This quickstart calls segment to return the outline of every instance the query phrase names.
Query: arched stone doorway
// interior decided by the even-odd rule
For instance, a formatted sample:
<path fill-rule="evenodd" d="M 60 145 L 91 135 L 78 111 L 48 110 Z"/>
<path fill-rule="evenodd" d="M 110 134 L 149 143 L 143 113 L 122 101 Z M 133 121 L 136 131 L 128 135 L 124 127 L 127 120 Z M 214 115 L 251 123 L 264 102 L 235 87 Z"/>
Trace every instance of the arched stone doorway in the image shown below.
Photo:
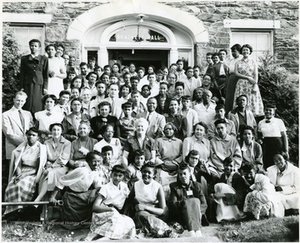
<path fill-rule="evenodd" d="M 152 1 L 122 0 L 100 5 L 87 11 L 76 18 L 69 27 L 67 34 L 67 39 L 72 40 L 79 40 L 81 51 L 81 60 L 87 61 L 88 57 L 92 55 L 97 57 L 99 66 L 107 65 L 112 58 L 115 58 L 116 53 L 122 57 L 126 56 L 127 60 L 137 58 L 142 59 L 148 57 L 164 60 L 161 64 L 168 65 L 174 62 L 179 58 L 184 58 L 189 65 L 194 65 L 194 47 L 196 43 L 208 43 L 208 34 L 202 22 L 194 16 L 184 11 Z M 139 29 L 140 35 L 132 35 L 133 31 Z M 145 15 L 142 22 L 140 21 L 139 14 Z M 141 42 L 134 37 L 141 37 L 144 32 Z"/>

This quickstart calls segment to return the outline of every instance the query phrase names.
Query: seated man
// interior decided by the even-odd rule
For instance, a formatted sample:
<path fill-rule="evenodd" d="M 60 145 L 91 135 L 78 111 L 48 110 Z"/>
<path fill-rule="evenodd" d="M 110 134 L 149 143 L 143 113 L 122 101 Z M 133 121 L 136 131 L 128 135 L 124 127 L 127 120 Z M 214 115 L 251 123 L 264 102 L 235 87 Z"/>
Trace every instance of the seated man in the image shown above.
<path fill-rule="evenodd" d="M 223 119 L 218 119 L 220 120 L 215 121 L 215 126 L 217 130 L 217 136 L 214 137 L 216 138 L 211 139 L 211 160 L 213 164 L 218 170 L 218 171 L 222 173 L 224 168 L 223 163 L 226 157 L 227 157 L 231 156 L 234 162 L 234 164 L 235 170 L 239 169 L 241 165 L 242 161 L 242 156 L 240 147 L 236 138 L 232 136 L 227 134 L 226 123 L 227 122 Z"/>
<path fill-rule="evenodd" d="M 186 163 L 181 163 L 178 170 L 178 177 L 177 182 L 170 184 L 171 193 L 170 194 L 170 202 L 169 204 L 170 210 L 173 214 L 174 219 L 180 223 L 187 228 L 190 233 L 190 237 L 202 237 L 201 228 L 201 218 L 207 209 L 207 205 L 206 200 L 203 193 L 201 189 L 201 184 L 195 181 L 191 181 L 191 171 L 189 167 Z"/>

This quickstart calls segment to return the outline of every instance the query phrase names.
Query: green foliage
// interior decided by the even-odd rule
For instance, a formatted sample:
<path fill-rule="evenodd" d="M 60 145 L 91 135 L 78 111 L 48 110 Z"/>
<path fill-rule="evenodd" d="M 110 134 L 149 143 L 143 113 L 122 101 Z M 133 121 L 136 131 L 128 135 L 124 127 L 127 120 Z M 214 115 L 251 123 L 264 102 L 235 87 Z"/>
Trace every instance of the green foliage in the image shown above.
<path fill-rule="evenodd" d="M 298 164 L 299 156 L 299 147 L 298 149 L 299 141 L 299 131 L 298 127 L 299 121 L 299 95 L 298 97 L 299 89 L 299 82 L 298 75 L 290 72 L 280 65 L 284 64 L 279 62 L 275 58 L 267 53 L 260 60 L 261 64 L 259 66 L 259 82 L 260 90 L 263 100 L 264 104 L 271 103 L 269 102 L 275 103 L 277 108 L 276 112 L 277 116 L 283 120 L 287 128 L 287 132 L 289 140 L 289 150 L 290 158 L 291 162 Z"/>
<path fill-rule="evenodd" d="M 5 25 L 3 27 L 3 35 L 2 40 L 3 44 L 2 57 L 2 75 L 3 79 L 2 96 L 2 106 L 3 112 L 11 108 L 13 101 L 13 97 L 15 93 L 19 90 L 19 84 L 18 75 L 20 59 L 21 57 L 19 53 L 19 49 L 18 44 L 14 35 L 14 32 Z"/>

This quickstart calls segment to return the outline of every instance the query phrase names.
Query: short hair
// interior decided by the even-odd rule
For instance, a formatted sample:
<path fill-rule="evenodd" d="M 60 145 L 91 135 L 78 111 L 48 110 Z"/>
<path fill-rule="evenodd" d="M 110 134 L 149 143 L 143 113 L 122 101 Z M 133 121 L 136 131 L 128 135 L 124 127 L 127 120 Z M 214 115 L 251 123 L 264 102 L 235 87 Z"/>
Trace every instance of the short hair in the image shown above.
<path fill-rule="evenodd" d="M 150 66 L 151 67 L 155 73 L 155 67 L 153 65 L 149 65 L 148 68 L 148 70 Z"/>
<path fill-rule="evenodd" d="M 26 98 L 29 96 L 23 91 L 20 91 L 16 92 L 16 93 L 14 97 L 15 98 L 19 95 L 20 96 L 24 96 Z"/>
<path fill-rule="evenodd" d="M 87 66 L 87 63 L 85 62 L 81 62 L 79 66 L 82 67 L 83 66 Z"/>
<path fill-rule="evenodd" d="M 137 73 L 140 69 L 141 70 L 145 73 L 145 68 L 143 67 L 138 67 L 137 69 Z"/>
<path fill-rule="evenodd" d="M 215 108 L 215 111 L 220 111 L 218 110 L 224 109 L 225 111 L 225 105 L 223 104 L 217 104 Z"/>
<path fill-rule="evenodd" d="M 106 124 L 102 126 L 101 126 L 99 130 L 100 134 L 104 134 L 106 131 L 108 127 L 112 127 L 114 131 L 114 126 L 111 124 Z"/>
<path fill-rule="evenodd" d="M 85 158 L 86 162 L 88 162 L 89 165 L 91 164 L 89 162 L 92 162 L 93 158 L 94 160 L 95 155 L 97 155 L 101 157 L 101 153 L 99 151 L 93 150 L 95 151 L 88 152 Z"/>
<path fill-rule="evenodd" d="M 28 135 L 29 132 L 33 132 L 39 135 L 40 133 L 40 131 L 35 127 L 31 127 L 26 131 L 26 135 Z"/>
<path fill-rule="evenodd" d="M 168 79 L 170 75 L 174 75 L 176 80 L 178 79 L 178 75 L 174 72 L 169 72 L 167 76 L 167 80 Z"/>
<path fill-rule="evenodd" d="M 102 72 L 102 67 L 98 65 L 97 64 L 94 68 L 94 72 L 95 71 L 98 69 L 100 69 Z"/>
<path fill-rule="evenodd" d="M 110 83 L 108 87 L 109 90 L 111 87 L 111 86 L 116 85 L 119 91 L 119 85 L 116 83 Z"/>
<path fill-rule="evenodd" d="M 208 129 L 208 126 L 206 125 L 207 124 L 201 121 L 197 123 L 193 126 L 193 131 L 195 131 L 195 130 L 198 125 L 203 127 L 205 130 L 206 133 Z"/>
<path fill-rule="evenodd" d="M 104 84 L 106 89 L 106 85 L 103 81 L 99 80 L 101 81 L 97 81 L 95 84 L 95 88 L 96 87 L 100 84 Z"/>
<path fill-rule="evenodd" d="M 29 41 L 29 45 L 31 45 L 33 43 L 39 43 L 40 48 L 41 47 L 41 43 L 40 40 L 36 39 L 32 39 Z"/>
<path fill-rule="evenodd" d="M 121 105 L 122 110 L 123 109 L 128 108 L 128 107 L 132 108 L 132 103 L 128 101 L 124 103 Z"/>
<path fill-rule="evenodd" d="M 169 102 L 170 105 L 172 101 L 176 101 L 178 104 L 179 106 L 180 104 L 180 100 L 175 98 L 171 98 L 170 100 L 170 104 Z"/>
<path fill-rule="evenodd" d="M 110 65 L 106 65 L 102 68 L 104 69 L 108 68 L 111 69 Z"/>
<path fill-rule="evenodd" d="M 99 103 L 98 106 L 99 109 L 104 106 L 109 106 L 111 110 L 111 104 L 107 101 L 103 101 Z"/>
<path fill-rule="evenodd" d="M 244 44 L 241 48 L 241 53 L 243 49 L 244 48 L 248 48 L 250 51 L 250 55 L 253 51 L 252 45 L 251 47 L 249 44 Z"/>
<path fill-rule="evenodd" d="M 210 77 L 210 80 L 212 80 L 212 76 L 210 74 L 206 73 L 203 77 L 203 80 L 206 76 Z"/>
<path fill-rule="evenodd" d="M 107 151 L 112 151 L 113 153 L 113 148 L 111 146 L 107 145 L 103 147 L 102 146 L 101 153 L 109 152 Z"/>
<path fill-rule="evenodd" d="M 151 86 L 148 84 L 146 84 L 142 86 L 141 89 L 142 91 L 145 87 L 149 87 L 148 88 L 151 92 Z"/>
<path fill-rule="evenodd" d="M 62 127 L 61 128 L 63 132 L 63 127 L 61 123 L 52 123 L 51 125 L 50 123 L 49 129 L 51 132 L 55 125 L 56 126 Z"/>
<path fill-rule="evenodd" d="M 56 46 L 54 44 L 50 44 L 45 47 L 45 51 L 47 52 L 48 48 L 52 46 L 52 48 L 53 46 L 56 51 Z"/>
<path fill-rule="evenodd" d="M 66 94 L 67 95 L 71 96 L 71 93 L 67 90 L 63 90 L 59 93 L 59 97 L 60 97 Z"/>
<path fill-rule="evenodd" d="M 159 84 L 159 86 L 164 85 L 170 86 L 169 85 L 169 83 L 165 81 L 161 81 Z"/>
<path fill-rule="evenodd" d="M 250 130 L 251 131 L 253 135 L 255 135 L 255 131 L 253 127 L 248 125 L 241 125 L 239 131 L 240 129 L 240 133 L 242 136 L 245 131 L 246 130 Z"/>
<path fill-rule="evenodd" d="M 175 90 L 178 86 L 182 86 L 184 90 L 185 86 L 184 83 L 180 81 L 179 81 L 175 83 Z"/>
<path fill-rule="evenodd" d="M 248 103 L 248 99 L 247 95 L 241 94 L 243 95 L 238 96 L 235 101 L 237 104 L 238 102 L 238 101 L 241 97 L 245 97 Z"/>
<path fill-rule="evenodd" d="M 140 78 L 137 76 L 133 76 L 130 78 L 130 82 L 134 81 L 132 80 L 137 80 L 139 83 Z"/>
<path fill-rule="evenodd" d="M 149 168 L 153 168 L 155 172 L 156 168 L 156 167 L 154 163 L 152 162 L 148 162 L 146 163 L 141 167 L 141 171 L 142 171 L 146 168 L 148 167 Z"/>
<path fill-rule="evenodd" d="M 114 77 L 118 79 L 120 78 L 114 73 L 111 73 L 109 76 L 109 78 L 113 78 Z"/>
<path fill-rule="evenodd" d="M 70 104 L 71 104 L 72 107 L 72 104 L 76 101 L 80 102 L 82 105 L 82 99 L 78 97 L 79 98 L 74 98 L 72 99 Z"/>
<path fill-rule="evenodd" d="M 214 122 L 215 127 L 216 127 L 220 124 L 226 124 L 226 120 L 224 119 L 219 119 Z"/>
<path fill-rule="evenodd" d="M 136 119 L 134 123 L 135 128 L 136 128 L 138 124 L 143 124 L 145 126 L 145 130 L 147 130 L 149 125 L 148 121 L 144 118 L 142 117 L 137 119 Z"/>
<path fill-rule="evenodd" d="M 179 162 L 178 171 L 181 170 L 182 171 L 188 169 L 190 172 L 190 168 L 188 164 L 189 163 L 183 162 L 181 162 L 180 164 Z"/>
<path fill-rule="evenodd" d="M 174 125 L 175 124 L 171 122 L 167 122 L 164 127 L 164 131 L 165 130 L 167 126 L 171 126 L 174 131 L 175 134 L 178 130 L 178 128 Z"/>
<path fill-rule="evenodd" d="M 131 87 L 127 84 L 125 84 L 120 87 L 120 91 L 122 91 L 122 89 L 126 87 L 127 88 L 129 89 L 129 93 L 131 93 Z"/>
<path fill-rule="evenodd" d="M 184 99 L 185 100 L 191 100 L 191 96 L 187 95 L 185 95 L 181 97 L 183 102 Z"/>
<path fill-rule="evenodd" d="M 186 68 L 186 72 L 191 69 L 192 70 L 193 70 L 195 69 L 191 66 L 189 66 Z"/>
<path fill-rule="evenodd" d="M 140 92 L 136 90 L 135 90 L 131 92 L 131 97 L 136 94 L 138 94 L 140 97 Z"/>
<path fill-rule="evenodd" d="M 206 56 L 213 56 L 213 53 L 212 52 L 208 52 L 207 54 L 206 52 Z"/>
<path fill-rule="evenodd" d="M 250 163 L 246 163 L 239 169 L 242 170 L 244 172 L 248 173 L 252 171 L 250 170 L 255 170 L 256 169 L 254 164 Z"/>
<path fill-rule="evenodd" d="M 217 53 L 213 53 L 212 56 L 212 58 L 216 56 L 219 57 L 219 54 Z"/>
<path fill-rule="evenodd" d="M 241 53 L 241 45 L 240 44 L 236 44 L 232 46 L 231 49 L 232 52 L 236 50 L 240 53 Z"/>
<path fill-rule="evenodd" d="M 133 158 L 135 158 L 139 156 L 145 156 L 145 152 L 141 149 L 136 150 L 133 154 Z"/>
<path fill-rule="evenodd" d="M 177 66 L 178 64 L 178 63 L 182 62 L 183 64 L 184 62 L 182 59 L 178 59 L 176 62 Z"/>
<path fill-rule="evenodd" d="M 95 72 L 89 72 L 87 76 L 86 75 L 86 79 L 90 79 L 89 78 L 92 74 L 96 75 L 96 80 L 100 79 L 99 78 L 98 74 Z"/>
<path fill-rule="evenodd" d="M 228 54 L 226 49 L 220 49 L 218 53 L 219 55 L 221 51 L 222 53 L 222 51 L 226 53 L 226 56 Z"/>
<path fill-rule="evenodd" d="M 49 94 L 45 95 L 42 99 L 42 102 L 44 106 L 45 104 L 47 99 L 50 98 L 53 100 L 54 100 L 54 104 L 57 104 L 58 100 L 56 96 L 53 94 Z"/>
<path fill-rule="evenodd" d="M 189 160 L 192 155 L 200 155 L 198 151 L 193 149 L 194 150 L 190 150 L 190 151 L 185 157 L 184 161 L 187 163 L 189 163 Z"/>
<path fill-rule="evenodd" d="M 108 76 L 109 78 L 109 75 L 108 74 L 104 72 L 105 73 L 102 73 L 101 77 L 100 75 L 100 80 L 102 80 L 104 76 Z"/>
<path fill-rule="evenodd" d="M 227 157 L 222 161 L 222 162 L 224 166 L 227 165 L 228 165 L 234 162 L 234 161 L 231 156 Z"/>
<path fill-rule="evenodd" d="M 211 96 L 212 98 L 212 94 L 213 95 L 211 91 L 206 89 L 203 89 L 202 97 L 204 94 L 207 94 Z"/>
<path fill-rule="evenodd" d="M 125 175 L 125 174 L 127 170 L 126 169 L 123 165 L 119 164 L 115 165 L 114 165 L 111 172 L 114 173 L 120 173 L 124 175 Z"/>
<path fill-rule="evenodd" d="M 57 44 L 56 46 L 56 50 L 58 47 L 62 47 L 63 51 L 65 51 L 65 47 L 61 44 Z"/>

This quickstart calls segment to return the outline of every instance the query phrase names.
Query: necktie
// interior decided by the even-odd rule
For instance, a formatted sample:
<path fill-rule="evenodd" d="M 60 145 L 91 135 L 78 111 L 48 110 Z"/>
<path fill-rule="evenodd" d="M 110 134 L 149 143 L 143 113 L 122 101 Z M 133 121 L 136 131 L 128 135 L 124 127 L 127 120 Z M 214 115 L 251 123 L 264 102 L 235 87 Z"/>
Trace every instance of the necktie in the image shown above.
<path fill-rule="evenodd" d="M 21 123 L 24 130 L 25 130 L 25 121 L 21 111 L 22 110 L 18 110 Z"/>

